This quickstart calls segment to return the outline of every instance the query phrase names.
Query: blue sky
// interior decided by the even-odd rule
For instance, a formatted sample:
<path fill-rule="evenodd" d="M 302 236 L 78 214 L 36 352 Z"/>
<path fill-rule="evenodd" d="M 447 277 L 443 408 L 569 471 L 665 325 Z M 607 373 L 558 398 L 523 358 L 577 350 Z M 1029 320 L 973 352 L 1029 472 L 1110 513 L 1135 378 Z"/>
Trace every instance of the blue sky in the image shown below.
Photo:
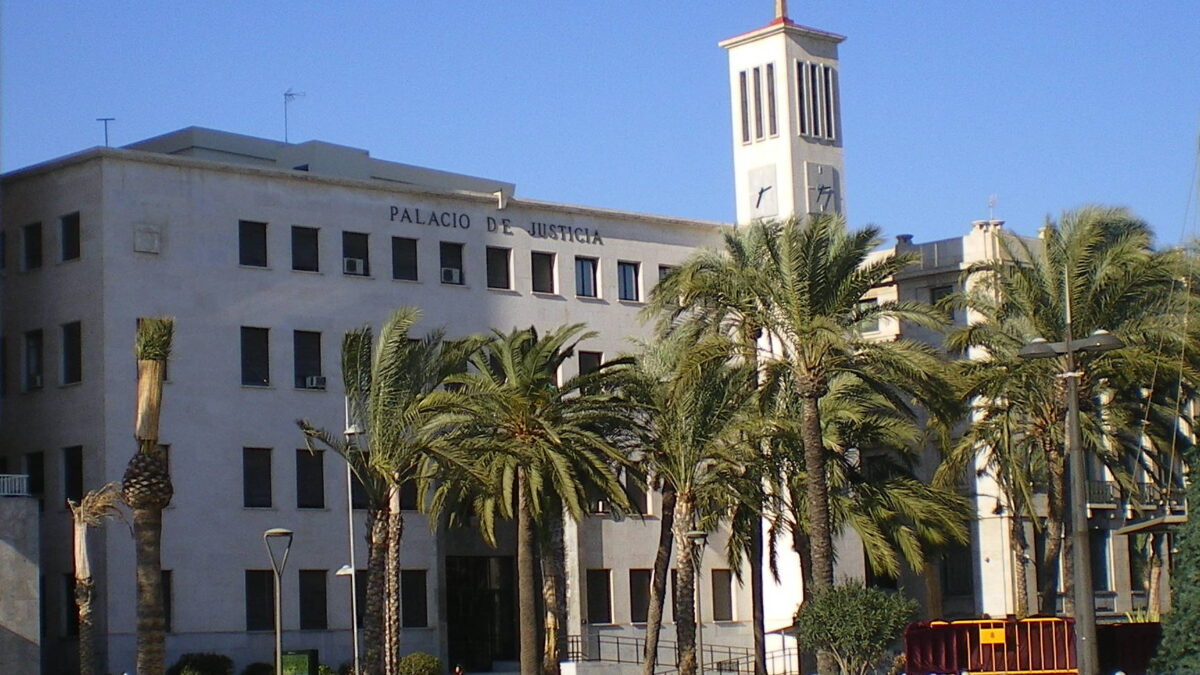
<path fill-rule="evenodd" d="M 191 125 L 282 139 L 284 89 L 306 92 L 290 106 L 290 140 L 318 139 L 369 149 L 372 156 L 512 181 L 524 197 L 721 221 L 734 218 L 726 58 L 716 41 L 765 24 L 771 18 L 772 0 L 597 0 L 504 2 L 54 2 L 0 0 L 0 170 L 7 171 L 102 143 L 101 117 L 113 117 L 111 143 L 119 145 Z M 798 22 L 849 36 L 840 51 L 848 217 L 852 225 L 879 224 L 887 234 L 914 233 L 919 241 L 959 235 L 988 212 L 988 196 L 997 195 L 996 216 L 1021 233 L 1033 233 L 1046 215 L 1091 202 L 1126 205 L 1153 224 L 1164 243 L 1194 235 L 1195 209 L 1190 209 L 1200 119 L 1200 1 L 963 2 L 950 0 L 793 2 L 790 15 Z"/>

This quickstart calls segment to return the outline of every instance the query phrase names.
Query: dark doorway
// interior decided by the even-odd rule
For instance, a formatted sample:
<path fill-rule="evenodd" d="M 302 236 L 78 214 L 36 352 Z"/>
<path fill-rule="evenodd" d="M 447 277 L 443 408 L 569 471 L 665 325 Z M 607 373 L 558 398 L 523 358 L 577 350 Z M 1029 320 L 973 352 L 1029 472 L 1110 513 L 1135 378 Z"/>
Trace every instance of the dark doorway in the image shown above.
<path fill-rule="evenodd" d="M 491 671 L 494 661 L 517 661 L 517 619 L 515 603 L 515 577 L 512 557 L 446 556 L 446 581 L 449 667 L 460 663 L 467 672 Z"/>

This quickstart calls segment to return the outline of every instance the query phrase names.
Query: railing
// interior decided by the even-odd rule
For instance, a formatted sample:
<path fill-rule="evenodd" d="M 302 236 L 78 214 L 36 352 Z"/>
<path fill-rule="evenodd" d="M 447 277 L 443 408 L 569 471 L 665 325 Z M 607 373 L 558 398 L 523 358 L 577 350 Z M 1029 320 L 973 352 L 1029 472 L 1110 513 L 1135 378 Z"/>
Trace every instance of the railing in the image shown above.
<path fill-rule="evenodd" d="M 568 636 L 568 661 L 597 661 L 634 664 L 642 663 L 645 650 L 645 638 L 600 634 L 586 636 L 574 635 Z M 746 647 L 704 644 L 702 651 L 702 662 L 706 665 L 705 670 L 714 672 L 753 672 L 753 654 L 751 648 Z M 664 674 L 678 667 L 678 654 L 677 643 L 670 641 L 659 641 L 656 663 L 660 665 L 657 671 Z M 749 671 L 743 669 L 739 666 L 745 660 L 749 665 Z"/>
<path fill-rule="evenodd" d="M 1184 499 L 1181 488 L 1174 486 L 1163 486 L 1159 484 L 1150 482 L 1138 482 L 1135 487 L 1135 492 L 1129 496 L 1129 501 L 1143 507 L 1152 507 L 1167 506 L 1171 509 L 1178 509 L 1184 507 Z M 1116 505 L 1122 501 L 1120 486 L 1116 482 L 1108 481 L 1089 480 L 1087 486 L 1088 504 Z"/>
<path fill-rule="evenodd" d="M 0 496 L 30 496 L 29 489 L 29 478 L 27 475 L 5 474 L 0 474 Z"/>
<path fill-rule="evenodd" d="M 800 672 L 800 663 L 798 650 L 789 647 L 765 653 L 766 672 L 775 675 L 793 675 Z M 750 674 L 755 673 L 753 653 L 738 658 L 713 661 L 704 660 L 703 672 Z"/>

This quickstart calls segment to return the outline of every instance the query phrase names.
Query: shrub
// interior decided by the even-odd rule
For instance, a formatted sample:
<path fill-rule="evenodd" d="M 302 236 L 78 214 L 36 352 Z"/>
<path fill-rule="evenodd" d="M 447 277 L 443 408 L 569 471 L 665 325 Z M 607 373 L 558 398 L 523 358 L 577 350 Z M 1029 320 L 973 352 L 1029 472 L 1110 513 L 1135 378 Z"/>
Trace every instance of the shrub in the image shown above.
<path fill-rule="evenodd" d="M 275 671 L 274 667 L 271 663 L 259 662 L 255 662 L 248 665 L 241 671 L 241 675 L 274 675 Z"/>
<path fill-rule="evenodd" d="M 167 671 L 167 675 L 234 675 L 234 665 L 232 659 L 222 654 L 210 653 L 184 653 Z"/>
<path fill-rule="evenodd" d="M 398 664 L 397 675 L 442 675 L 444 671 L 442 663 L 437 657 L 421 652 L 413 652 L 401 658 Z"/>
<path fill-rule="evenodd" d="M 328 665 L 324 664 L 320 664 L 318 667 L 318 675 L 338 675 L 334 668 Z"/>
<path fill-rule="evenodd" d="M 816 592 L 802 604 L 795 618 L 796 633 L 799 642 L 806 648 L 827 650 L 838 663 L 841 675 L 861 675 L 885 657 L 888 647 L 898 638 L 903 628 L 917 612 L 917 603 L 896 593 L 865 587 L 858 583 L 850 583 Z"/>

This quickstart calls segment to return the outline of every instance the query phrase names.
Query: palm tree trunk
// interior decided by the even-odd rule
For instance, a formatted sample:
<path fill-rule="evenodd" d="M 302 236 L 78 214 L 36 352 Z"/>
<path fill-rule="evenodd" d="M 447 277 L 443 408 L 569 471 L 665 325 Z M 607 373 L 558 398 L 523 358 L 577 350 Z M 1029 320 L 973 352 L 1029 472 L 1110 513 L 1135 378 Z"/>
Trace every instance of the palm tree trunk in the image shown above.
<path fill-rule="evenodd" d="M 1164 611 L 1162 604 L 1162 575 L 1165 553 L 1166 535 L 1162 533 L 1152 534 L 1148 546 L 1149 553 L 1146 585 L 1147 591 L 1147 606 L 1152 618 L 1157 619 Z"/>
<path fill-rule="evenodd" d="M 685 534 L 695 528 L 695 515 L 692 495 L 685 493 L 677 496 L 674 529 L 675 547 L 678 559 L 676 569 L 675 608 L 676 639 L 678 654 L 678 675 L 697 675 L 695 596 L 695 573 L 693 544 Z"/>
<path fill-rule="evenodd" d="M 808 589 L 812 588 L 812 569 L 811 538 L 797 525 L 793 532 L 793 547 L 799 557 L 801 566 L 801 577 L 806 596 Z M 800 651 L 800 672 L 805 674 L 814 672 L 817 668 L 817 659 L 814 653 L 806 649 Z M 793 495 L 791 503 L 795 504 L 798 500 Z"/>
<path fill-rule="evenodd" d="M 394 675 L 398 673 L 400 653 L 399 634 L 401 621 L 400 592 L 399 546 L 403 530 L 403 516 L 400 508 L 398 488 L 392 487 L 389 493 L 389 509 L 386 522 L 385 571 L 383 636 L 384 650 L 384 675 Z"/>
<path fill-rule="evenodd" d="M 530 504 L 523 477 L 519 471 L 517 480 L 518 500 L 517 527 L 517 558 L 520 666 L 522 675 L 541 675 L 541 650 L 538 644 L 538 632 L 539 616 L 537 608 L 537 584 L 534 555 L 535 537 Z"/>
<path fill-rule="evenodd" d="M 544 640 L 543 671 L 544 675 L 557 675 L 561 672 L 560 663 L 565 660 L 567 639 L 566 629 L 567 617 L 566 594 L 566 576 L 564 519 L 562 509 L 558 508 L 548 514 L 546 547 L 541 556 L 545 631 Z"/>
<path fill-rule="evenodd" d="M 664 486 L 662 492 L 662 501 L 659 540 L 652 575 L 642 668 L 643 675 L 653 675 L 657 662 L 658 647 L 663 619 L 663 615 L 673 540 L 673 529 L 675 517 L 676 493 L 672 487 Z"/>
<path fill-rule="evenodd" d="M 1039 563 L 1038 575 L 1039 577 L 1040 613 L 1051 617 L 1057 613 L 1058 577 L 1060 555 L 1063 551 L 1065 496 L 1065 465 L 1062 453 L 1056 441 L 1046 441 L 1041 444 L 1047 457 L 1049 477 L 1047 489 L 1047 516 L 1045 530 L 1045 544 L 1043 556 Z"/>
<path fill-rule="evenodd" d="M 922 573 L 923 581 L 926 590 L 925 617 L 929 619 L 938 619 L 945 615 L 941 579 L 944 562 L 938 554 L 928 559 Z"/>
<path fill-rule="evenodd" d="M 1010 543 L 1013 550 L 1015 575 L 1015 609 L 1018 617 L 1023 618 L 1029 615 L 1028 576 L 1028 544 L 1025 534 L 1024 518 L 1013 516 L 1010 522 Z"/>
<path fill-rule="evenodd" d="M 94 579 L 90 576 L 86 578 L 75 578 L 75 600 L 78 610 L 79 668 L 79 675 L 97 675 L 93 602 L 95 591 Z"/>
<path fill-rule="evenodd" d="M 137 627 L 137 649 L 136 662 L 138 675 L 163 675 L 165 667 L 165 625 L 162 581 L 161 552 L 162 508 L 132 508 L 136 557 Z"/>
<path fill-rule="evenodd" d="M 756 519 L 750 532 L 749 549 L 751 575 L 754 675 L 766 675 L 765 613 L 764 590 L 764 571 L 763 566 L 764 542 L 761 519 Z M 762 511 L 760 502 L 758 510 Z"/>
<path fill-rule="evenodd" d="M 818 405 L 819 397 L 827 391 L 823 385 L 810 380 L 802 386 L 802 435 L 804 443 L 805 476 L 808 520 L 812 566 L 811 588 L 806 586 L 805 595 L 831 587 L 834 581 L 832 529 L 829 505 L 828 488 Z M 834 675 L 837 669 L 836 663 L 829 652 L 822 650 L 817 653 L 817 663 L 819 675 Z"/>
<path fill-rule="evenodd" d="M 384 590 L 385 586 L 388 527 L 390 504 L 385 502 L 381 505 L 373 504 L 367 513 L 367 566 L 365 602 L 362 631 L 364 654 L 362 665 L 365 675 L 381 675 L 385 672 L 383 634 L 384 614 Z"/>

